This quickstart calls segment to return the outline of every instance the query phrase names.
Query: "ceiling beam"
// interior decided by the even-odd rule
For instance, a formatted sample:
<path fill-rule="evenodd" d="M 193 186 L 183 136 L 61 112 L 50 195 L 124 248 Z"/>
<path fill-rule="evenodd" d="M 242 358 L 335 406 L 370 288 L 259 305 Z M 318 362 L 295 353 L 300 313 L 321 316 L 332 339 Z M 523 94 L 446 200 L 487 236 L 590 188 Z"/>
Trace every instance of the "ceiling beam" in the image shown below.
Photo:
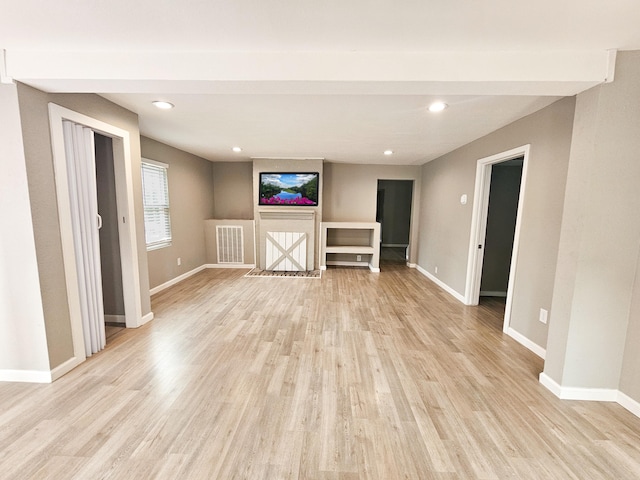
<path fill-rule="evenodd" d="M 228 94 L 232 93 L 305 94 L 363 94 L 552 95 L 573 95 L 600 83 L 612 76 L 609 51 L 518 52 L 454 52 L 418 53 L 356 52 L 345 53 L 317 52 L 75 52 L 10 51 L 6 51 L 6 75 L 40 89 L 53 92 L 148 93 L 195 93 Z"/>

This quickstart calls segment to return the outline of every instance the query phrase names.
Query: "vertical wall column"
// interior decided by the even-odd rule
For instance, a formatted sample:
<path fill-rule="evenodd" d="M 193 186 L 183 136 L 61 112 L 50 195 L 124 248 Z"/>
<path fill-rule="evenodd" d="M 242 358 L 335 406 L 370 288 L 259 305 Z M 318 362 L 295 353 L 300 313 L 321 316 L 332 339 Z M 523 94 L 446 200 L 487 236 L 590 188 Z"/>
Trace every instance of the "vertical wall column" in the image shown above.
<path fill-rule="evenodd" d="M 0 145 L 0 218 L 2 222 L 0 238 L 0 380 L 44 382 L 50 381 L 48 352 L 34 237 L 17 92 L 16 86 L 11 84 L 0 84 L 0 130 L 2 137 Z"/>
<path fill-rule="evenodd" d="M 307 270 L 319 269 L 319 259 L 317 253 L 317 246 L 319 242 L 320 222 L 322 221 L 324 184 L 322 159 L 288 159 L 254 158 L 253 163 L 253 189 L 254 219 L 256 223 L 256 242 L 258 246 L 256 253 L 256 265 L 262 269 L 266 268 L 265 250 L 265 232 L 270 231 L 307 232 Z M 319 176 L 318 195 L 318 206 L 294 207 L 293 215 L 289 215 L 285 210 L 291 211 L 291 207 L 259 205 L 259 182 L 260 174 L 265 172 L 274 173 L 302 173 L 317 172 Z M 300 216 L 309 218 L 303 220 Z"/>
<path fill-rule="evenodd" d="M 541 380 L 559 391 L 566 388 L 617 390 L 620 386 L 626 338 L 630 322 L 638 321 L 630 317 L 640 240 L 640 189 L 637 184 L 640 177 L 640 111 L 637 107 L 640 103 L 640 52 L 622 52 L 617 56 L 616 77 L 613 83 L 598 86 L 579 95 L 577 99 L 562 226 L 550 321 L 545 368 Z"/>

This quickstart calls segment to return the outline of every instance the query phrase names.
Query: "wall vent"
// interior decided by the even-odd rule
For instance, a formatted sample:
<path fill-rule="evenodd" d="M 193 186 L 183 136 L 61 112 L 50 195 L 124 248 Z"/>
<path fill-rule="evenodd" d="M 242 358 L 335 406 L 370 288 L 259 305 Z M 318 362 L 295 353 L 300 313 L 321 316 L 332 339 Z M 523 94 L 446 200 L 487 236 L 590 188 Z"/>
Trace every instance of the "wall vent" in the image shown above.
<path fill-rule="evenodd" d="M 244 253 L 243 230 L 243 226 L 225 225 L 216 225 L 217 247 L 217 260 L 219 264 L 244 264 Z"/>

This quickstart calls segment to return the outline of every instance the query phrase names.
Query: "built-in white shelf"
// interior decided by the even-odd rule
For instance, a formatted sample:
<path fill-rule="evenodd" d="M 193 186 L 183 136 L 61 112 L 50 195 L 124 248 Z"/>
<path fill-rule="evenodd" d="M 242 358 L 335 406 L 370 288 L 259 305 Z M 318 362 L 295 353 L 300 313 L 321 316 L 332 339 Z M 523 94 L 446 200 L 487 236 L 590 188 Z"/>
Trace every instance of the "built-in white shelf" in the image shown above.
<path fill-rule="evenodd" d="M 358 246 L 326 246 L 325 251 L 327 253 L 337 253 L 360 254 L 374 254 L 375 252 L 374 247 Z"/>
<path fill-rule="evenodd" d="M 327 265 L 366 266 L 373 272 L 379 272 L 380 240 L 380 223 L 374 222 L 321 222 L 320 269 L 326 269 Z M 358 260 L 357 256 L 366 257 Z"/>

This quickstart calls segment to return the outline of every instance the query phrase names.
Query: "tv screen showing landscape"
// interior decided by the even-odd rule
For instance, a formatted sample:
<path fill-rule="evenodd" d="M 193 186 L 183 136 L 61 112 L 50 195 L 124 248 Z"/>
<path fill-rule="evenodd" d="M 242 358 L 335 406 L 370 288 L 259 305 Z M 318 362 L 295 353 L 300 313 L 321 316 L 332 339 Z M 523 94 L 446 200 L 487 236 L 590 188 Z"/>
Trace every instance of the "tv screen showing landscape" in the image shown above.
<path fill-rule="evenodd" d="M 259 205 L 311 206 L 318 206 L 318 185 L 319 175 L 317 172 L 307 173 L 260 173 L 259 198 Z"/>

